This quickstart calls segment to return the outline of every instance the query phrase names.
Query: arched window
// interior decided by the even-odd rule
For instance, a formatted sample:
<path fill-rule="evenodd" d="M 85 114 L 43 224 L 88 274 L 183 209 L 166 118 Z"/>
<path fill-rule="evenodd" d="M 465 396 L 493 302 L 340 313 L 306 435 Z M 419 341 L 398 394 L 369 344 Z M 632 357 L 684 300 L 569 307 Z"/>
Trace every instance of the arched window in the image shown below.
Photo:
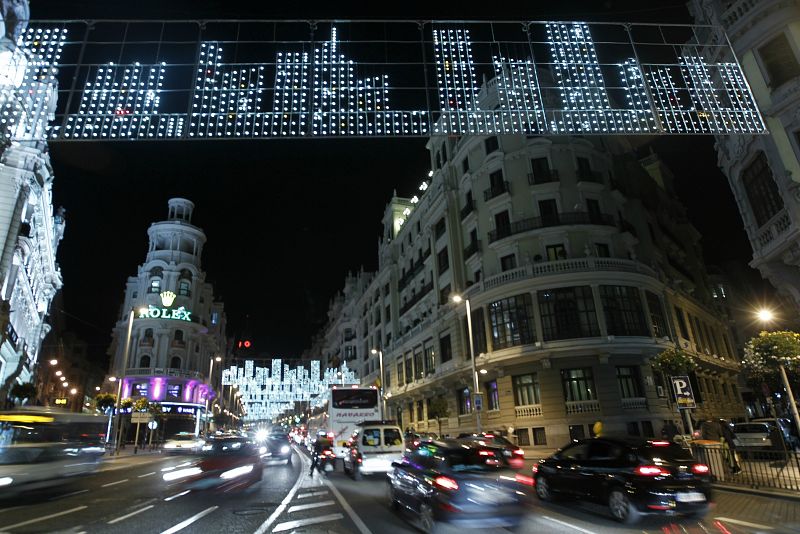
<path fill-rule="evenodd" d="M 191 292 L 191 283 L 186 280 L 180 280 L 178 286 L 178 294 L 182 296 L 190 296 Z"/>
<path fill-rule="evenodd" d="M 141 357 L 139 367 L 142 368 L 150 368 L 150 365 L 151 359 L 149 355 L 145 355 Z"/>
<path fill-rule="evenodd" d="M 150 279 L 149 293 L 160 293 L 161 287 L 161 280 L 163 277 L 163 268 L 159 267 L 155 267 L 149 271 Z"/>
<path fill-rule="evenodd" d="M 144 334 L 144 338 L 148 339 L 152 339 L 153 337 L 153 329 L 149 328 L 145 330 Z"/>
<path fill-rule="evenodd" d="M 191 271 L 187 269 L 182 269 L 180 273 L 179 278 L 182 280 L 187 280 L 191 281 L 193 277 Z"/>
<path fill-rule="evenodd" d="M 180 357 L 175 356 L 171 358 L 170 364 L 170 368 L 176 369 L 180 369 L 181 367 L 182 361 Z"/>
<path fill-rule="evenodd" d="M 184 334 L 182 330 L 176 330 L 175 333 L 174 337 L 175 341 L 180 341 L 180 342 L 184 341 Z"/>

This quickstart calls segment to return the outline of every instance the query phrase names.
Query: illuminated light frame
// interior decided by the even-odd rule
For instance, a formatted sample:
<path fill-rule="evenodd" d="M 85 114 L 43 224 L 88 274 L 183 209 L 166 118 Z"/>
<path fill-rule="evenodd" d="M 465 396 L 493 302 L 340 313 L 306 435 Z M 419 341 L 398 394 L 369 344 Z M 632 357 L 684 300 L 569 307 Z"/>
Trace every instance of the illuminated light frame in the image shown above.
<path fill-rule="evenodd" d="M 398 75 L 381 71 L 379 65 L 394 68 L 387 55 L 386 63 L 360 62 L 358 48 L 369 41 L 341 41 L 340 25 L 371 23 L 367 21 L 331 22 L 326 35 L 315 36 L 313 23 L 311 40 L 256 41 L 274 49 L 274 63 L 237 62 L 235 41 L 198 40 L 191 86 L 174 88 L 180 81 L 175 66 L 188 67 L 177 60 L 147 64 L 135 63 L 69 64 L 75 73 L 72 88 L 58 87 L 59 62 L 64 47 L 89 41 L 66 43 L 67 27 L 31 27 L 20 40 L 22 52 L 0 68 L 8 79 L 23 80 L 15 91 L 4 85 L 7 96 L 0 111 L 0 134 L 11 139 L 91 140 L 123 140 L 413 136 L 523 134 L 527 135 L 614 134 L 758 134 L 767 131 L 751 92 L 721 29 L 708 26 L 707 43 L 652 43 L 675 54 L 671 63 L 641 63 L 631 28 L 651 25 L 575 22 L 523 22 L 516 41 L 494 40 L 494 25 L 507 25 L 511 22 L 427 22 L 418 24 L 423 61 L 411 64 L 425 71 L 425 87 L 397 86 Z M 591 27 L 604 25 L 625 29 L 629 41 L 594 40 Z M 393 109 L 400 90 L 418 101 L 424 93 L 425 109 Z M 627 45 L 631 54 L 601 63 L 601 46 Z M 479 80 L 488 74 L 498 107 L 486 107 L 486 87 Z M 728 60 L 706 60 L 699 53 L 708 48 Z M 183 107 L 169 94 L 187 92 L 189 100 Z M 58 91 L 68 96 L 59 114 L 55 114 Z M 472 38 L 485 27 L 492 29 L 492 37 Z M 412 23 L 408 21 L 371 21 L 387 25 Z M 536 28 L 544 37 L 531 38 L 530 28 Z M 137 44 L 123 36 L 122 47 Z"/>

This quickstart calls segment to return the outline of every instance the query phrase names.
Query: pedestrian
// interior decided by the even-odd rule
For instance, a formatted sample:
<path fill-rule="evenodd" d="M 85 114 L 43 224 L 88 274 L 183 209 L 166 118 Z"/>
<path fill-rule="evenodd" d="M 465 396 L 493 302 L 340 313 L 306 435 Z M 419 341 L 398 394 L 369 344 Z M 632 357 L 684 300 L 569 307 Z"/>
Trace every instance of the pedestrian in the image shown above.
<path fill-rule="evenodd" d="M 312 452 L 312 460 L 309 475 L 313 475 L 315 467 L 322 472 L 320 460 L 324 450 L 332 445 L 331 441 L 323 434 L 320 434 L 314 442 Z"/>
<path fill-rule="evenodd" d="M 593 433 L 594 437 L 600 437 L 603 431 L 603 425 L 601 421 L 597 420 L 594 424 L 592 428 Z"/>
<path fill-rule="evenodd" d="M 735 435 L 730 427 L 730 425 L 725 419 L 719 419 L 718 421 L 721 437 L 720 442 L 723 448 L 723 453 L 733 474 L 739 473 L 741 470 L 737 456 L 735 440 Z"/>

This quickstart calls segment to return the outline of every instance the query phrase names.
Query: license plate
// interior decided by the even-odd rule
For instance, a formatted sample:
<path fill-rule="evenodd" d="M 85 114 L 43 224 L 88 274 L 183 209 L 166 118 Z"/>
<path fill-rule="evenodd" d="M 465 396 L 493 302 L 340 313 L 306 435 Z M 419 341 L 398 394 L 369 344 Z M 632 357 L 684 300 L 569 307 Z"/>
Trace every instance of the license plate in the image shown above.
<path fill-rule="evenodd" d="M 703 502 L 707 500 L 704 494 L 700 492 L 682 492 L 676 494 L 676 500 L 679 502 Z"/>

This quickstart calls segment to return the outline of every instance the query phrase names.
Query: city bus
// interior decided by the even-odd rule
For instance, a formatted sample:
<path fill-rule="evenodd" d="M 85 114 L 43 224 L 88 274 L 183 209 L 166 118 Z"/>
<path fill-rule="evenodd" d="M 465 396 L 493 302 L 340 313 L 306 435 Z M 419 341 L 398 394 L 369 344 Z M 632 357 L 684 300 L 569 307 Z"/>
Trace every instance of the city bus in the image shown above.
<path fill-rule="evenodd" d="M 348 442 L 358 422 L 380 419 L 380 405 L 377 387 L 343 386 L 332 386 L 327 395 L 327 405 L 323 412 L 310 418 L 308 422 L 308 444 L 311 445 L 318 434 L 324 432 L 333 443 L 335 453 L 337 458 L 342 458 L 349 450 Z"/>
<path fill-rule="evenodd" d="M 76 413 L 40 407 L 15 409 L 11 411 L 0 411 L 0 496 L 5 496 L 28 490 L 59 484 L 62 478 L 92 473 L 97 470 L 101 458 L 105 452 L 104 443 L 106 427 L 106 416 Z"/>

